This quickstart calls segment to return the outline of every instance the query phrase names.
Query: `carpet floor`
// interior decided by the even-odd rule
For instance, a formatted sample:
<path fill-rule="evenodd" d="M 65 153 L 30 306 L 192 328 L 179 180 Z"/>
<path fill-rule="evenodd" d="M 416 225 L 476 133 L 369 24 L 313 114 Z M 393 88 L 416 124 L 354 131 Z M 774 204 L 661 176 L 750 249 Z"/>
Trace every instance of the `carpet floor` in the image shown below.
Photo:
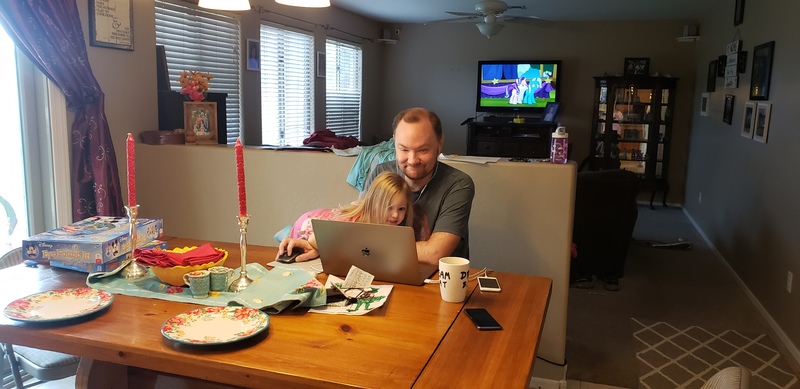
<path fill-rule="evenodd" d="M 678 327 L 662 321 L 651 321 L 633 318 L 631 324 L 639 373 L 639 388 L 646 389 L 675 388 L 699 389 L 706 381 L 720 370 L 730 366 L 743 366 L 751 371 L 750 389 L 758 389 L 795 388 L 798 384 L 798 380 L 785 360 L 769 338 L 765 334 L 745 333 L 734 330 L 707 329 L 699 326 L 690 326 Z"/>
<path fill-rule="evenodd" d="M 606 291 L 598 281 L 593 289 L 569 288 L 566 355 L 568 379 L 628 388 L 638 388 L 640 376 L 636 354 L 640 347 L 631 335 L 631 319 L 635 318 L 644 324 L 663 322 L 681 330 L 695 325 L 700 328 L 733 330 L 740 334 L 766 334 L 792 368 L 791 373 L 798 377 L 800 369 L 755 306 L 748 298 L 735 279 L 694 227 L 682 209 L 674 207 L 650 209 L 646 206 L 641 206 L 626 260 L 624 277 L 619 279 L 619 291 Z M 640 243 L 647 241 L 675 242 L 679 239 L 691 243 L 691 250 L 655 248 Z"/>

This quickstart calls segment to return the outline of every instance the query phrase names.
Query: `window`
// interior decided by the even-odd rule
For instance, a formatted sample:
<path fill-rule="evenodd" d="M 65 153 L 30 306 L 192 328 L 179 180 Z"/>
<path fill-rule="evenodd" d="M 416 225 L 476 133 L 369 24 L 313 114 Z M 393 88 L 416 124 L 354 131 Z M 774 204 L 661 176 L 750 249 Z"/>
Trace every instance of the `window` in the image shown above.
<path fill-rule="evenodd" d="M 359 46 L 334 40 L 328 39 L 326 43 L 326 127 L 340 136 L 352 135 L 360 139 L 361 99 L 362 89 L 362 51 Z"/>
<path fill-rule="evenodd" d="M 171 89 L 179 92 L 180 88 L 178 81 L 181 72 L 185 70 L 194 70 L 212 73 L 214 77 L 211 81 L 210 92 L 227 93 L 226 105 L 227 111 L 227 143 L 234 143 L 240 132 L 241 125 L 240 80 L 240 28 L 238 19 L 223 14 L 211 12 L 186 5 L 173 3 L 163 0 L 155 0 L 156 20 L 156 45 L 165 45 Z"/>
<path fill-rule="evenodd" d="M 314 128 L 314 38 L 310 33 L 293 30 L 271 24 L 262 23 L 260 28 L 261 98 L 262 132 L 262 144 L 281 146 L 295 146 L 302 145 L 302 141 L 310 135 Z"/>

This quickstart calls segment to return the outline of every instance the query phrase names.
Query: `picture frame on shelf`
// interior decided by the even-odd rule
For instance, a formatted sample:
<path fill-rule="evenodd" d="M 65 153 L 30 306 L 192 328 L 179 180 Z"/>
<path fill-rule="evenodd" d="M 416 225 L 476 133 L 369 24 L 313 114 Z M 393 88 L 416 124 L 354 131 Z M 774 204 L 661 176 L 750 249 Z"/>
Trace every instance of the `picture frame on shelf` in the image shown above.
<path fill-rule="evenodd" d="M 735 5 L 733 26 L 737 26 L 743 23 L 744 12 L 745 6 L 745 0 L 736 0 Z"/>
<path fill-rule="evenodd" d="M 742 126 L 741 135 L 746 138 L 751 139 L 753 138 L 754 121 L 755 117 L 756 103 L 752 102 L 746 102 L 744 112 Z"/>
<path fill-rule="evenodd" d="M 760 102 L 756 105 L 753 129 L 753 139 L 762 143 L 767 143 L 767 140 L 769 129 L 771 110 L 771 104 Z"/>
<path fill-rule="evenodd" d="M 732 123 L 732 118 L 734 107 L 735 96 L 730 94 L 726 94 L 725 97 L 723 116 L 722 121 L 730 125 Z"/>
<path fill-rule="evenodd" d="M 250 71 L 260 71 L 260 41 L 252 39 L 247 39 L 247 56 L 246 69 Z"/>
<path fill-rule="evenodd" d="M 184 124 L 185 140 L 187 144 L 218 144 L 217 133 L 217 103 L 205 101 L 198 102 L 190 101 L 183 102 L 184 112 Z"/>
<path fill-rule="evenodd" d="M 709 102 L 709 93 L 704 91 L 701 95 L 700 106 L 700 115 L 703 116 L 708 116 L 709 114 L 708 108 Z"/>
<path fill-rule="evenodd" d="M 754 48 L 751 69 L 751 75 L 750 92 L 749 96 L 750 100 L 755 100 L 764 101 L 769 99 L 770 83 L 774 51 L 775 41 L 770 41 L 759 45 Z"/>
<path fill-rule="evenodd" d="M 89 34 L 91 47 L 92 46 L 134 51 L 134 46 L 133 15 L 132 0 L 89 0 Z"/>
<path fill-rule="evenodd" d="M 718 63 L 718 60 L 713 60 L 709 62 L 708 71 L 707 85 L 706 92 L 714 92 L 716 83 Z"/>
<path fill-rule="evenodd" d="M 556 102 L 547 102 L 542 117 L 541 121 L 544 123 L 555 123 L 555 121 L 559 107 L 560 103 Z"/>
<path fill-rule="evenodd" d="M 650 58 L 636 58 L 633 57 L 629 58 L 625 58 L 624 63 L 624 70 L 623 74 L 626 76 L 645 76 L 649 74 Z"/>

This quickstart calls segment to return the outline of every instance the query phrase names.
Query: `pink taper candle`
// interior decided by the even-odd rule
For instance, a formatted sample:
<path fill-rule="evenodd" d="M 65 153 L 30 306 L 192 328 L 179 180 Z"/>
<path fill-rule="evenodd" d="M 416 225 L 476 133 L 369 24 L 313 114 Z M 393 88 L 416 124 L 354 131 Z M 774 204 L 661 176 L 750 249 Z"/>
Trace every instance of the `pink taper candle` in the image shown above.
<path fill-rule="evenodd" d="M 137 205 L 136 200 L 135 170 L 135 157 L 134 140 L 131 133 L 128 133 L 126 141 L 127 161 L 127 178 L 128 200 L 128 205 L 133 206 Z"/>
<path fill-rule="evenodd" d="M 238 190 L 239 208 L 239 214 L 242 216 L 247 216 L 246 199 L 245 178 L 244 173 L 243 148 L 241 143 L 238 138 L 235 145 L 235 150 L 237 173 Z"/>

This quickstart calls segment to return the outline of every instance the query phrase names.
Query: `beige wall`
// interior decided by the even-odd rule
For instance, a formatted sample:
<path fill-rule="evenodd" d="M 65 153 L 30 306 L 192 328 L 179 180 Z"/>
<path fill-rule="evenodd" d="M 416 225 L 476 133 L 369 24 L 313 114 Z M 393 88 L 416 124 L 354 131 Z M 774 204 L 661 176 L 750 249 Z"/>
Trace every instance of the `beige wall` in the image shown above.
<path fill-rule="evenodd" d="M 698 81 L 694 89 L 693 105 L 699 106 L 700 96 L 704 91 L 708 62 L 725 52 L 725 45 L 735 39 L 741 39 L 748 58 L 746 73 L 741 75 L 738 89 L 724 89 L 722 79 L 717 79 L 716 92 L 710 93 L 709 116 L 700 116 L 696 110 L 692 117 L 692 131 L 685 206 L 687 212 L 747 287 L 751 296 L 757 299 L 773 325 L 779 326 L 796 359 L 800 360 L 800 291 L 797 278 L 800 274 L 800 241 L 796 238 L 800 227 L 800 187 L 798 183 L 800 132 L 798 128 L 800 112 L 797 108 L 797 92 L 800 88 L 800 78 L 793 73 L 800 60 L 800 26 L 794 17 L 800 13 L 800 3 L 792 0 L 747 0 L 743 24 L 733 27 L 731 17 L 733 4 L 729 1 L 717 1 L 720 7 L 729 11 L 711 15 L 701 21 L 701 40 L 697 45 L 698 55 L 694 65 Z M 773 40 L 776 42 L 769 100 L 772 105 L 768 142 L 763 144 L 740 136 L 745 102 L 749 100 L 749 90 L 754 46 Z M 730 126 L 721 120 L 725 94 L 735 95 L 733 122 Z M 795 274 L 792 293 L 786 291 L 787 271 Z"/>

